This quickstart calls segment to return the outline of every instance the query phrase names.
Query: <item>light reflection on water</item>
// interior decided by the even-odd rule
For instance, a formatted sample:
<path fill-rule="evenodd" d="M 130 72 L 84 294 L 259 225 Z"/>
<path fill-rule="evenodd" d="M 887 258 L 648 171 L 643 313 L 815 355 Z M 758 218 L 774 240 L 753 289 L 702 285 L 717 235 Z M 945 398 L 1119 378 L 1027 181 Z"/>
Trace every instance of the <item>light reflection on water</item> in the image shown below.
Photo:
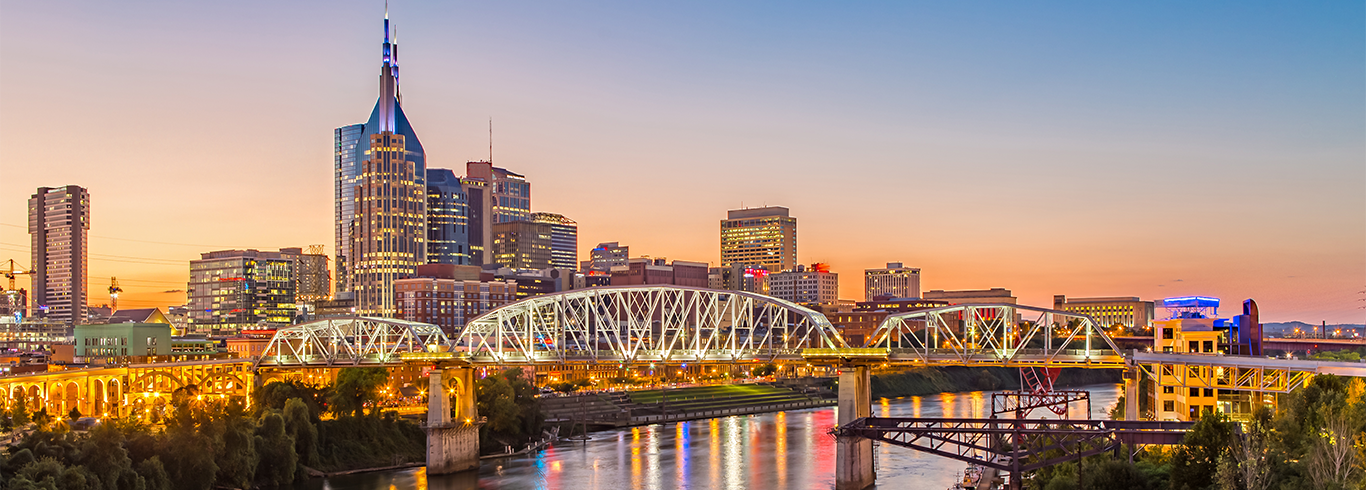
<path fill-rule="evenodd" d="M 588 443 L 558 443 L 533 456 L 484 461 L 479 471 L 456 475 L 426 475 L 423 468 L 346 476 L 296 485 L 296 490 L 360 490 L 401 489 L 442 490 L 507 489 L 583 490 L 720 488 L 737 489 L 784 489 L 833 488 L 836 443 L 827 431 L 836 424 L 836 409 L 832 407 L 648 426 L 594 433 Z M 965 465 L 956 461 L 885 444 L 876 447 L 877 481 L 881 488 L 947 488 Z M 875 400 L 874 415 L 889 417 L 989 417 L 990 392 L 970 392 Z M 1083 387 L 1091 392 L 1092 418 L 1104 418 L 1120 393 L 1120 385 L 1107 384 Z M 1085 405 L 1076 403 L 1071 409 L 1074 418 L 1084 418 Z M 1034 417 L 1053 414 L 1040 410 Z"/>

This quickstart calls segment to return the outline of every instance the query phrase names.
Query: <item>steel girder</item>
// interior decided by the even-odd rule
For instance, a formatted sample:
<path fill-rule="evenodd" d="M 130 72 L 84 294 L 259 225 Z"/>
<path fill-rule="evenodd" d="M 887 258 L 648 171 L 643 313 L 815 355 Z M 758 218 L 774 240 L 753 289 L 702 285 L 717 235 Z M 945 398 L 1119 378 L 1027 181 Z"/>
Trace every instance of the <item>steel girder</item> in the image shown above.
<path fill-rule="evenodd" d="M 747 292 L 667 285 L 642 285 L 583 289 L 532 297 L 500 307 L 470 320 L 456 336 L 453 350 L 465 350 L 470 362 L 499 364 L 587 362 L 728 362 L 766 360 L 801 360 L 800 349 L 812 347 L 846 347 L 834 327 L 823 314 L 781 299 Z"/>
<path fill-rule="evenodd" d="M 1045 408 L 1057 415 L 1067 418 L 1069 412 L 1070 404 L 1074 402 L 1086 402 L 1089 416 L 1090 406 L 1089 392 L 1082 390 L 1066 390 L 1026 391 L 1015 391 L 992 393 L 992 417 L 1004 414 L 1013 414 L 1016 419 L 1028 418 L 1035 409 Z"/>
<path fill-rule="evenodd" d="M 956 305 L 888 315 L 870 337 L 869 347 L 888 348 L 888 361 L 921 365 L 957 365 L 990 364 L 1026 367 L 1124 367 L 1124 359 L 1118 348 L 1089 315 L 1013 304 L 984 304 L 980 305 Z"/>
<path fill-rule="evenodd" d="M 834 436 L 865 438 L 1017 474 L 1107 451 L 1117 450 L 1121 444 L 1178 444 L 1192 423 L 1136 421 L 943 418 L 898 418 L 864 417 L 830 430 Z"/>
<path fill-rule="evenodd" d="M 1345 376 L 1366 377 L 1366 366 L 1360 363 L 1306 360 L 1269 359 L 1262 357 L 1196 354 L 1156 353 L 1136 352 L 1131 355 L 1134 364 L 1140 367 L 1161 387 L 1200 388 L 1261 392 L 1287 393 L 1305 384 L 1316 374 L 1335 374 Z"/>
<path fill-rule="evenodd" d="M 346 366 L 398 364 L 400 353 L 421 352 L 445 349 L 450 342 L 439 327 L 430 324 L 392 319 L 364 317 L 349 317 L 323 320 L 279 329 L 257 362 L 256 366 Z"/>

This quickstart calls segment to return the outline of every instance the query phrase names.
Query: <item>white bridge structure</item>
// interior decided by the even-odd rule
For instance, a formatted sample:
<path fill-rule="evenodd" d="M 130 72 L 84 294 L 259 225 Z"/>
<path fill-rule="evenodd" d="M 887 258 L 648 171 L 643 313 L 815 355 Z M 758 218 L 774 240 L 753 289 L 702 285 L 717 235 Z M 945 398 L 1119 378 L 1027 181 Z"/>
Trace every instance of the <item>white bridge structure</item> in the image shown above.
<path fill-rule="evenodd" d="M 888 315 L 870 337 L 868 356 L 875 356 L 891 363 L 921 365 L 994 365 L 1018 367 L 1124 367 L 1124 356 L 1095 320 L 1088 315 L 1014 304 L 980 304 L 947 306 Z"/>
<path fill-rule="evenodd" d="M 278 329 L 255 366 L 285 367 L 378 366 L 402 363 L 402 354 L 445 351 L 450 342 L 440 327 L 424 323 L 392 319 L 363 317 L 349 317 L 322 320 Z"/>
<path fill-rule="evenodd" d="M 470 321 L 454 340 L 454 349 L 462 351 L 472 363 L 521 364 L 584 362 L 595 363 L 782 361 L 801 361 L 803 349 L 848 347 L 825 315 L 788 301 L 754 293 L 667 285 L 644 285 L 589 288 L 533 297 L 500 307 Z"/>

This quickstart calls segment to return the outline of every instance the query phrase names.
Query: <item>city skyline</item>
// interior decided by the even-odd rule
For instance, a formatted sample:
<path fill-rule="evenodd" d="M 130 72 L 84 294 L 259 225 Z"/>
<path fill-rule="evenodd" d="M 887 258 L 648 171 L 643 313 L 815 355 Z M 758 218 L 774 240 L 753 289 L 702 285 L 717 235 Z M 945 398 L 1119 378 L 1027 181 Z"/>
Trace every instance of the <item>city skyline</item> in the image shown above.
<path fill-rule="evenodd" d="M 889 20 L 872 18 L 877 8 L 833 12 L 809 5 L 778 13 L 776 7 L 699 5 L 692 13 L 622 5 L 597 22 L 571 7 L 427 6 L 402 3 L 391 10 L 404 39 L 404 110 L 423 131 L 430 167 L 454 169 L 488 156 L 487 118 L 495 119 L 493 161 L 537 181 L 536 211 L 553 211 L 578 221 L 582 258 L 593 243 L 615 241 L 633 247 L 633 254 L 720 263 L 715 222 L 739 207 L 785 206 L 803 221 L 798 264 L 828 263 L 841 277 L 841 297 L 861 300 L 863 270 L 899 261 L 923 271 L 924 290 L 1010 288 L 1025 305 L 1048 306 L 1052 297 L 1217 295 L 1230 304 L 1254 297 L 1270 321 L 1361 323 L 1366 316 L 1366 202 L 1363 198 L 1363 83 L 1360 6 L 1264 12 L 1266 5 L 1184 12 L 1198 19 L 1167 20 L 1139 7 L 1081 8 L 1062 17 L 1093 21 L 1079 28 L 1034 11 L 1012 24 L 1008 6 L 969 26 L 956 6 L 885 7 Z M 126 307 L 183 304 L 185 294 L 148 292 L 186 288 L 189 261 L 208 251 L 238 248 L 266 250 L 325 243 L 333 256 L 331 131 L 354 121 L 374 96 L 375 4 L 335 9 L 277 8 L 260 25 L 240 24 L 252 6 L 96 7 L 78 13 L 60 5 L 5 5 L 0 20 L 0 144 L 8 150 L 1 162 L 0 259 L 28 257 L 24 201 L 39 186 L 80 185 L 93 195 L 90 232 L 91 304 L 101 305 L 108 276 L 120 276 Z M 143 65 L 117 47 L 142 43 L 152 33 L 164 38 L 166 55 Z M 1078 49 L 1044 56 L 1028 50 L 1077 39 L 1110 47 L 1108 54 Z M 1121 13 L 1140 13 L 1129 31 L 1105 32 L 1098 26 Z M 209 14 L 224 16 L 197 33 L 166 20 L 207 21 Z M 1124 79 L 1144 68 L 1166 68 L 1140 82 Z M 1217 16 L 1227 21 L 1213 33 L 1194 32 Z M 616 45 L 613 40 L 640 37 L 650 49 Z M 677 67 L 639 57 L 656 51 Z M 1005 74 L 1018 76 L 1010 86 L 990 81 Z M 576 31 L 555 23 L 586 20 Z M 909 18 L 923 32 L 894 25 Z M 107 20 L 145 14 L 127 24 Z M 850 34 L 862 22 L 877 28 Z M 253 35 L 224 34 L 238 26 Z M 549 27 L 548 34 L 515 35 Z"/>

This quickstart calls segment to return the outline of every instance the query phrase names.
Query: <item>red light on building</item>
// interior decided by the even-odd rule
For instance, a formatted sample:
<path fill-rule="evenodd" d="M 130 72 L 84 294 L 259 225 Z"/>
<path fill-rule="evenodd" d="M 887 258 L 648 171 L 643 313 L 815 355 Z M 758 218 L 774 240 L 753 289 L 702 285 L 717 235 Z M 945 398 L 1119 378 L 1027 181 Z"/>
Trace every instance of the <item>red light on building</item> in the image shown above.
<path fill-rule="evenodd" d="M 816 272 L 825 273 L 830 273 L 830 268 L 829 264 L 825 263 L 814 263 L 810 268 Z"/>

